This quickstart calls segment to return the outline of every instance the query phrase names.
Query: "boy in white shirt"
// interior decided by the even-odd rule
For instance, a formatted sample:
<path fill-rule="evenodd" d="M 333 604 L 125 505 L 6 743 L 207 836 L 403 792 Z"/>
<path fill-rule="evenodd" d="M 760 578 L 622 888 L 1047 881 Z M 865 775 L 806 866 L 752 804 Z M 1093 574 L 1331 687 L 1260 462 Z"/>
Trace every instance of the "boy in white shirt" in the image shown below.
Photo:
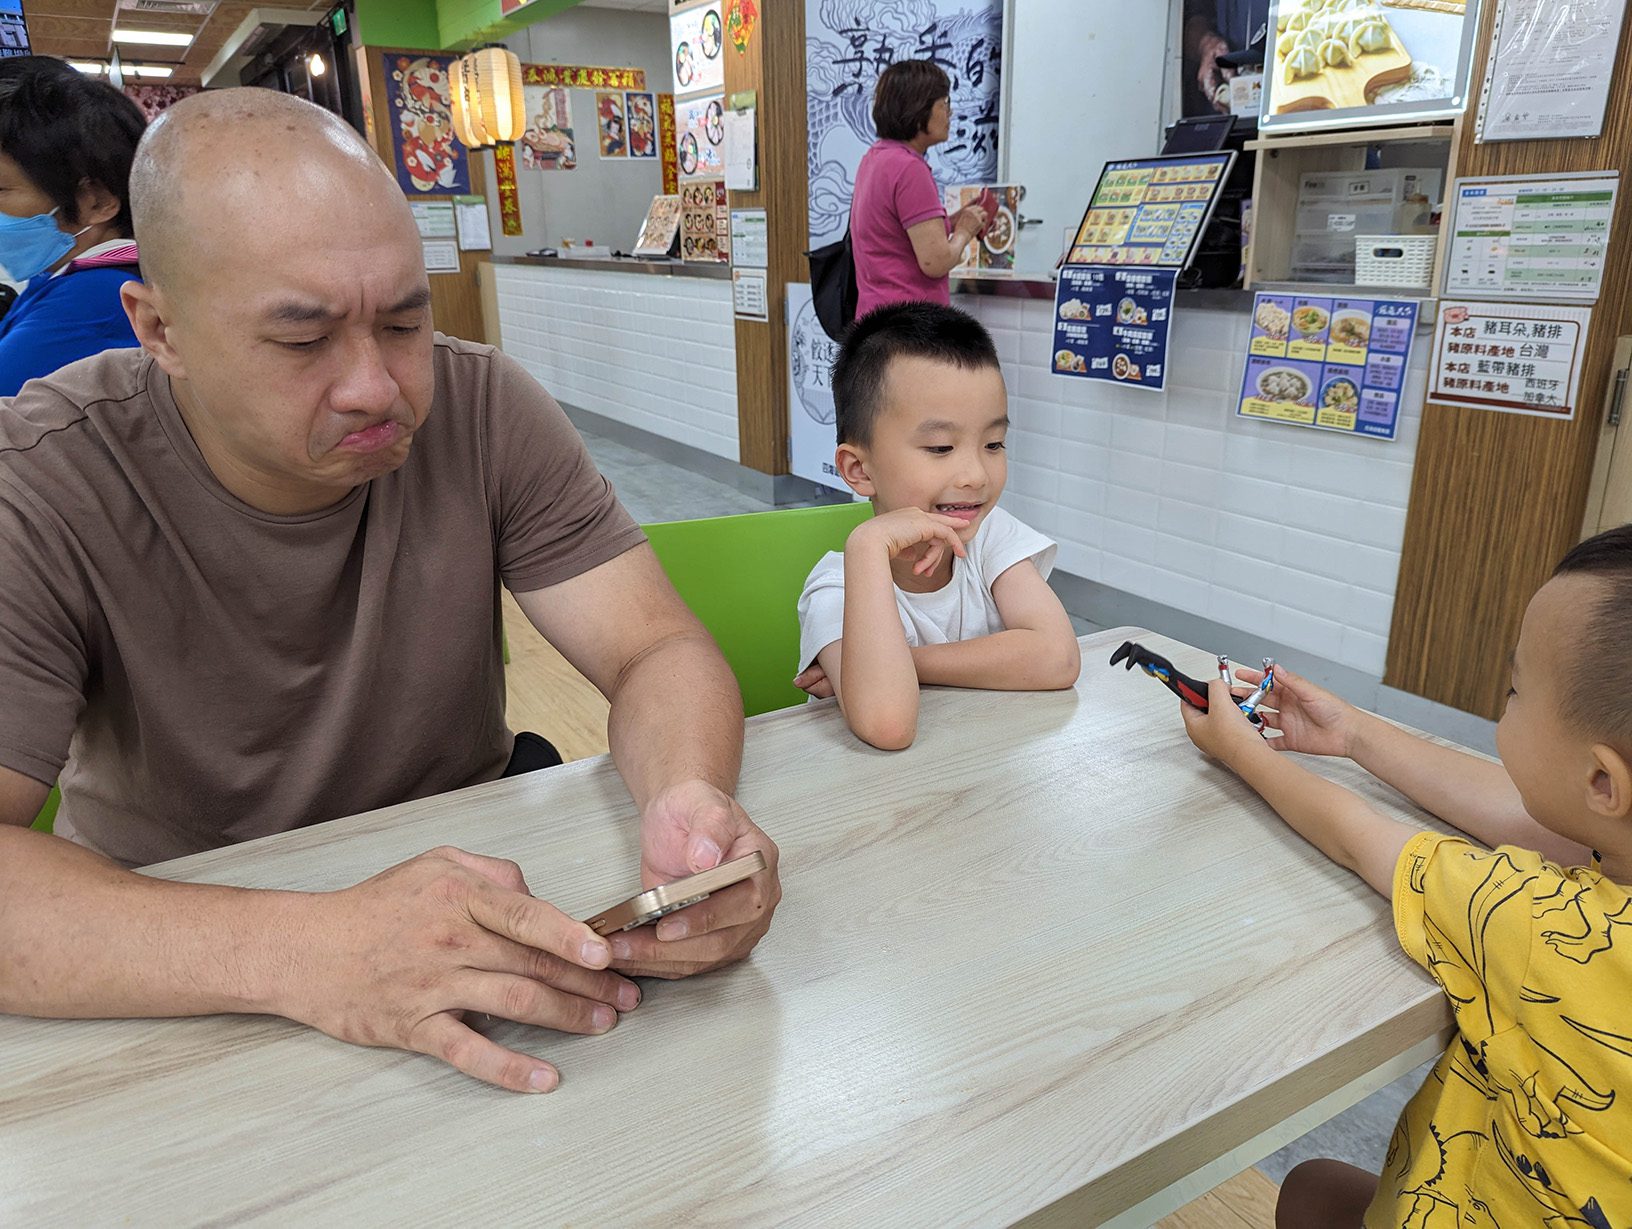
<path fill-rule="evenodd" d="M 864 741 L 885 750 L 905 749 L 915 738 L 920 684 L 1015 690 L 1065 689 L 1076 683 L 1081 655 L 1069 617 L 1047 582 L 1057 545 L 995 506 L 1006 482 L 1006 391 L 992 339 L 977 320 L 951 307 L 915 302 L 878 308 L 852 325 L 833 369 L 838 441 L 836 467 L 851 489 L 872 501 L 876 515 L 850 533 L 844 553 L 830 552 L 812 570 L 799 601 L 802 670 L 794 683 L 818 698 L 836 695 L 849 726 Z"/>

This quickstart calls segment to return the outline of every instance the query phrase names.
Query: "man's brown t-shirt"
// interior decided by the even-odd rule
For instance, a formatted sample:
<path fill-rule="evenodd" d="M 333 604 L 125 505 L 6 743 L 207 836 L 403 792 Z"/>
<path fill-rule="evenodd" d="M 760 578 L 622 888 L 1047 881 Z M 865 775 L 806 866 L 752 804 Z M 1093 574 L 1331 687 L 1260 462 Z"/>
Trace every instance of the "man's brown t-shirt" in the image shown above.
<path fill-rule="evenodd" d="M 436 398 L 404 464 L 316 514 L 273 517 L 235 498 L 214 478 L 178 412 L 167 376 L 143 350 L 115 350 L 69 366 L 0 403 L 0 765 L 64 788 L 56 829 L 130 865 L 146 864 L 492 779 L 502 772 L 512 747 L 504 716 L 499 583 L 518 593 L 550 587 L 614 558 L 644 540 L 556 403 L 504 353 L 438 336 L 435 346 Z"/>

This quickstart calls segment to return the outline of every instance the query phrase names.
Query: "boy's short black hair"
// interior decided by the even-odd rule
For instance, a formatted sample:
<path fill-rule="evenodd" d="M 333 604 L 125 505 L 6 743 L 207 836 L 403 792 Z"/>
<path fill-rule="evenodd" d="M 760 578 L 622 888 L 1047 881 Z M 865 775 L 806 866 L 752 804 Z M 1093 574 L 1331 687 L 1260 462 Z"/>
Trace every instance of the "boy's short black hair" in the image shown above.
<path fill-rule="evenodd" d="M 880 74 L 875 85 L 872 117 L 879 138 L 908 142 L 925 132 L 935 103 L 950 96 L 950 78 L 940 66 L 929 60 L 906 60 L 892 63 Z"/>
<path fill-rule="evenodd" d="M 47 196 L 71 225 L 78 225 L 78 191 L 86 180 L 99 184 L 120 201 L 120 211 L 111 224 L 122 236 L 132 234 L 129 195 L 130 170 L 146 121 L 138 105 L 114 86 L 85 76 L 58 58 L 43 56 L 0 58 L 0 150 L 16 162 L 25 176 Z"/>
<path fill-rule="evenodd" d="M 1561 680 L 1564 690 L 1562 705 L 1564 719 L 1591 735 L 1615 739 L 1618 744 L 1632 744 L 1632 655 L 1627 646 L 1632 644 L 1632 523 L 1588 538 L 1569 551 L 1553 572 L 1554 577 L 1573 575 L 1593 576 L 1604 582 L 1602 592 L 1585 612 L 1585 619 L 1576 644 L 1569 646 L 1570 662 Z"/>
<path fill-rule="evenodd" d="M 992 338 L 978 320 L 960 310 L 929 302 L 909 302 L 879 307 L 854 322 L 847 332 L 832 370 L 832 388 L 836 410 L 837 442 L 865 446 L 871 443 L 873 427 L 882 407 L 889 367 L 899 357 L 923 358 L 968 370 L 1001 369 Z"/>

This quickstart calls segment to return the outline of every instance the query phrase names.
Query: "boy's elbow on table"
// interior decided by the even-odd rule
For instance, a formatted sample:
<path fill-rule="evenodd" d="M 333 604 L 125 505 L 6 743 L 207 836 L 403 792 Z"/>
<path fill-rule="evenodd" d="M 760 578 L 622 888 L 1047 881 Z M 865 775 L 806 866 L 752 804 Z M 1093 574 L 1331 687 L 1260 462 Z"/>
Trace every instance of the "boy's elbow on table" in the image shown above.
<path fill-rule="evenodd" d="M 845 715 L 852 732 L 863 741 L 880 750 L 891 751 L 904 750 L 912 744 L 916 734 L 917 711 L 897 710 L 881 706 L 879 711 L 847 711 Z"/>
<path fill-rule="evenodd" d="M 1081 649 L 1076 637 L 1072 634 L 1057 646 L 1053 656 L 1054 664 L 1049 673 L 1048 686 L 1052 689 L 1060 690 L 1072 688 L 1079 678 L 1081 669 Z"/>

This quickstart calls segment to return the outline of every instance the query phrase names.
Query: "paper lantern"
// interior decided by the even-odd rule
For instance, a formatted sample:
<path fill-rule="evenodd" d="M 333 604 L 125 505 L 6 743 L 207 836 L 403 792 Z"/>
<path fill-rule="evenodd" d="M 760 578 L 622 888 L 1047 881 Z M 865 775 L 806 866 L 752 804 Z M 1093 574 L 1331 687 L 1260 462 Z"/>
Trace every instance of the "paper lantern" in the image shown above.
<path fill-rule="evenodd" d="M 448 74 L 451 100 L 451 117 L 455 134 L 459 140 L 469 148 L 476 149 L 492 144 L 482 126 L 480 104 L 475 94 L 472 76 L 467 70 L 464 57 L 450 62 Z"/>
<path fill-rule="evenodd" d="M 450 73 L 450 83 L 461 82 L 463 87 L 453 90 L 456 132 L 460 124 L 458 114 L 462 107 L 468 115 L 465 125 L 478 140 L 473 144 L 488 145 L 513 142 L 521 136 L 525 126 L 525 104 L 520 60 L 516 54 L 501 46 L 491 45 L 470 52 L 457 63 L 457 77 Z"/>

